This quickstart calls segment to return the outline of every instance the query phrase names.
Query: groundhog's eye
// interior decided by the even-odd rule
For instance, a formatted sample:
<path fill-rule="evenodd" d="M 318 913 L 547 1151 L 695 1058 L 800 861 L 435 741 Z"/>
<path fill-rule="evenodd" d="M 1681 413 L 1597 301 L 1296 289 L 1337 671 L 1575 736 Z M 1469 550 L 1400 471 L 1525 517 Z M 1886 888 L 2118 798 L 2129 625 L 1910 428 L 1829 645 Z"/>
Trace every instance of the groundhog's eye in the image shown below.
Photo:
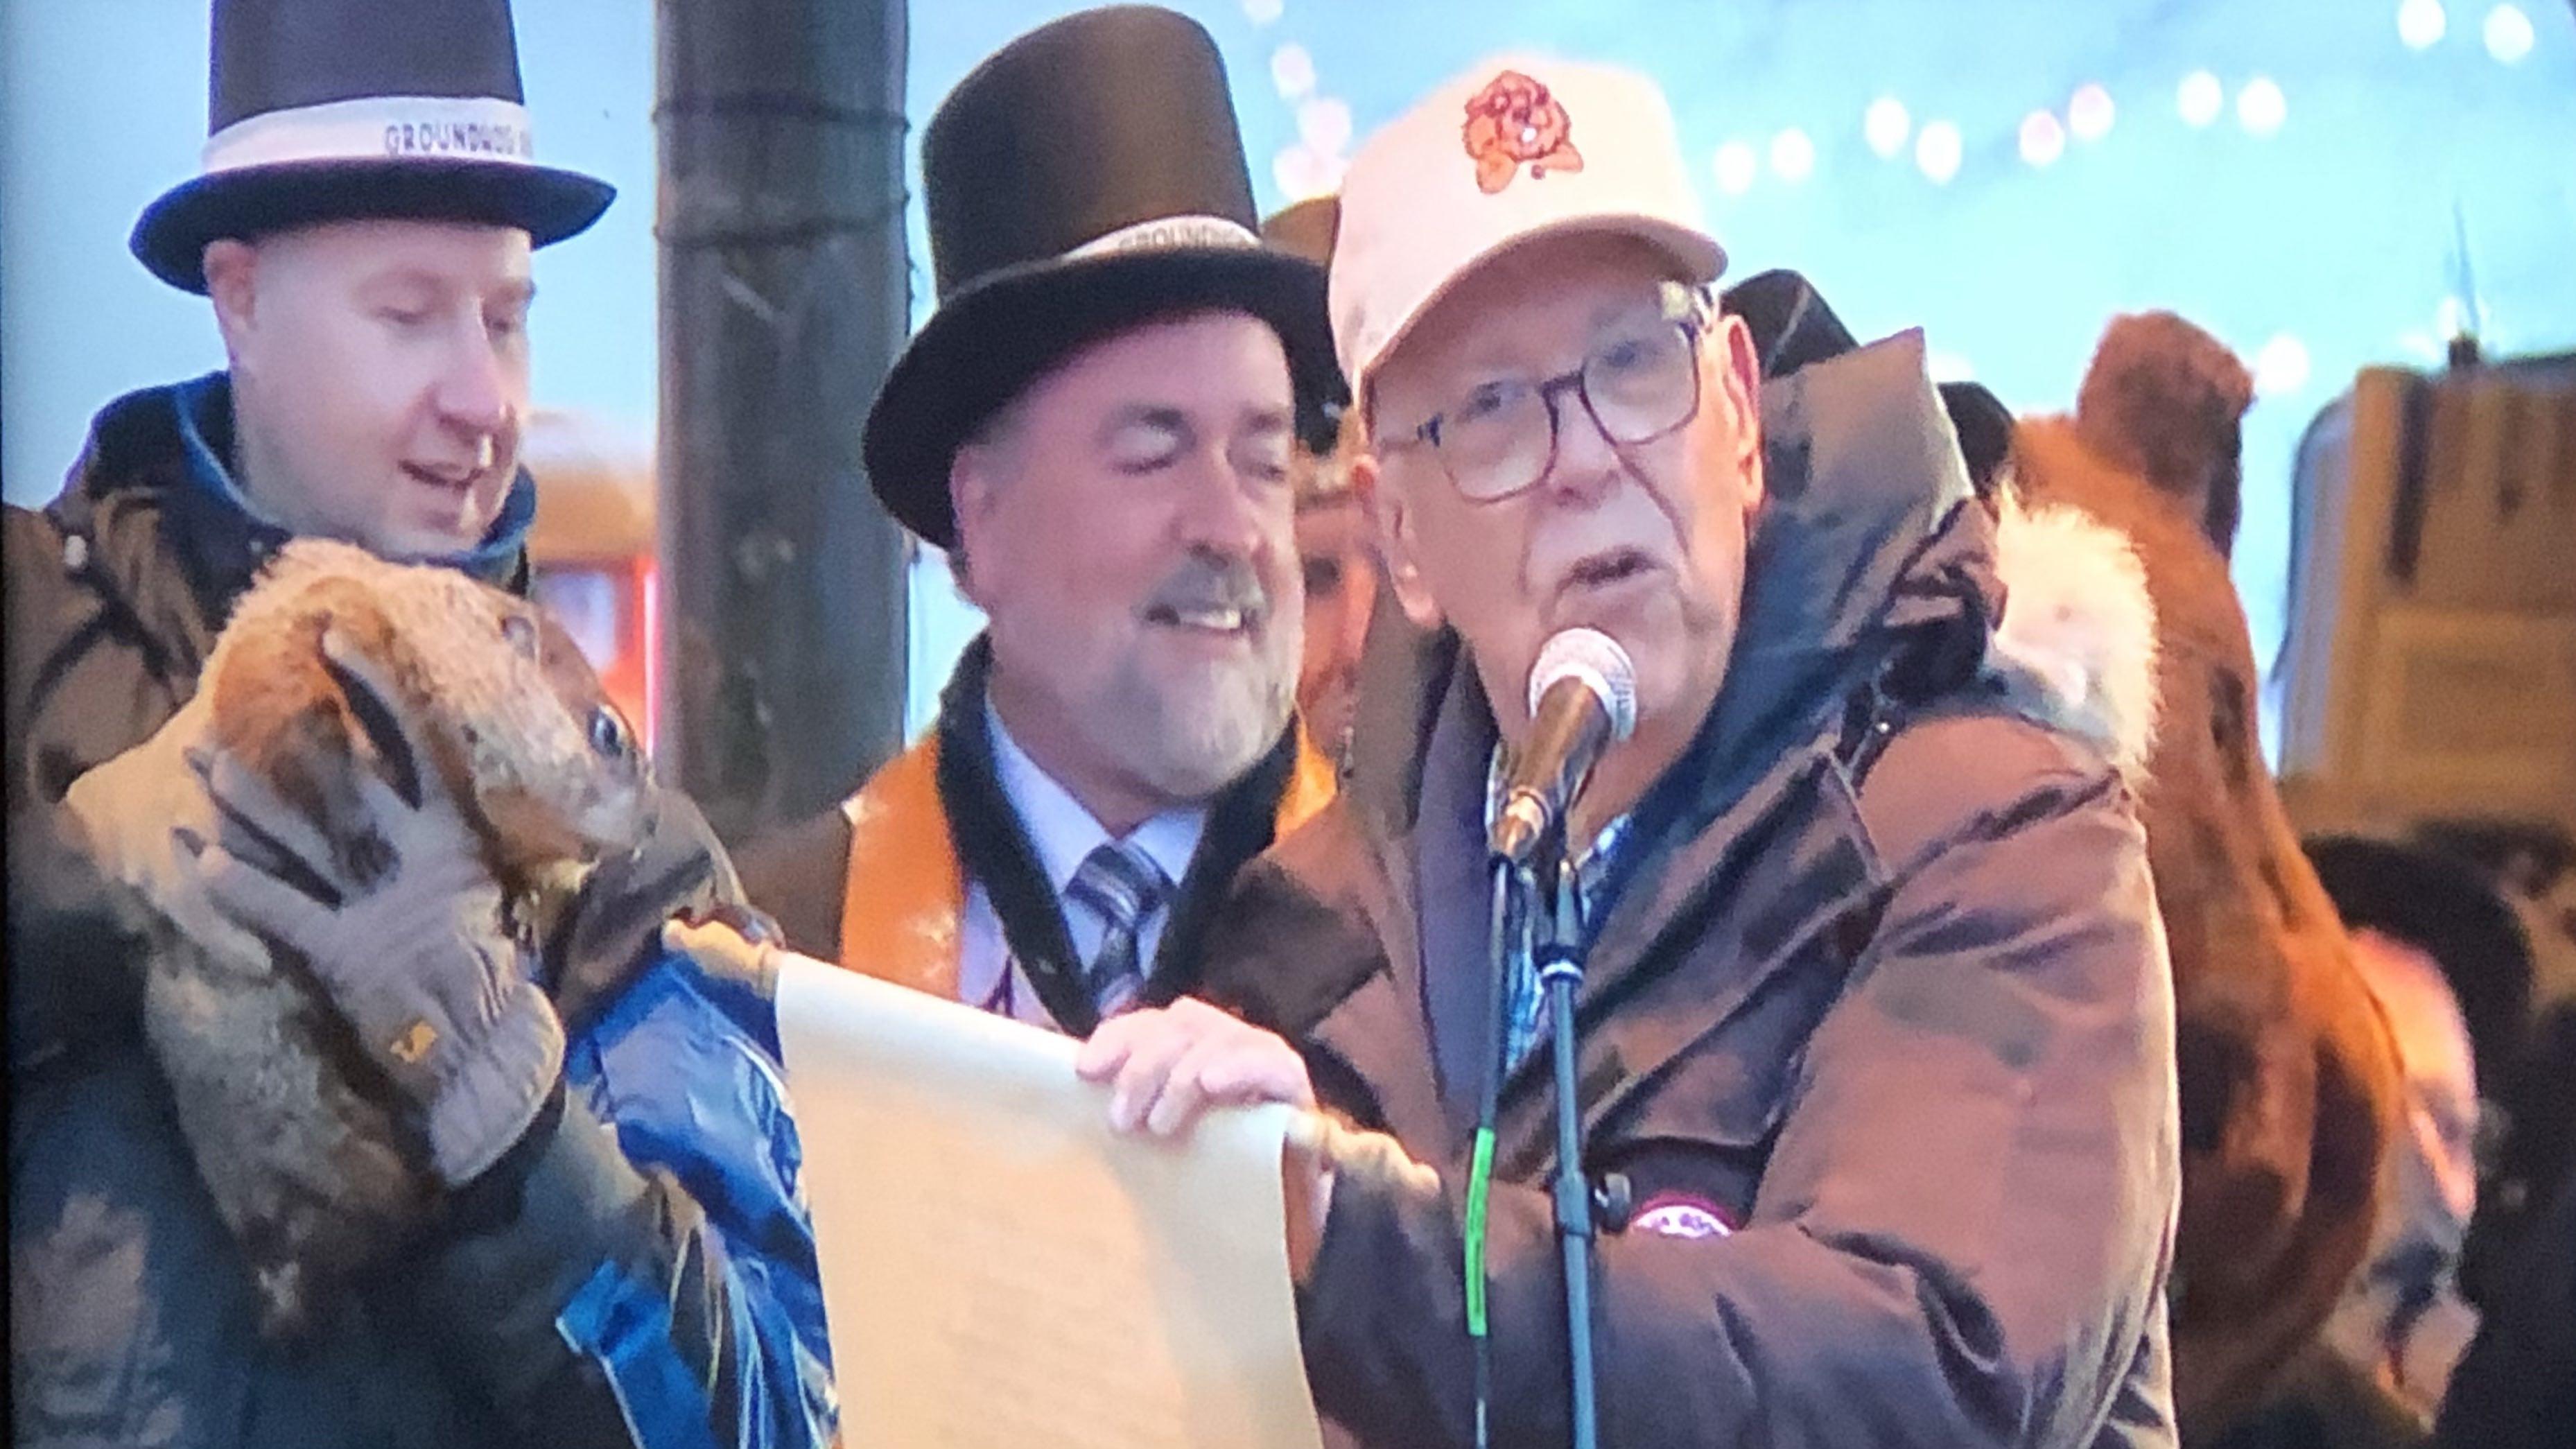
<path fill-rule="evenodd" d="M 592 711 L 589 722 L 589 743 L 596 752 L 605 757 L 620 758 L 632 752 L 631 736 L 623 720 L 615 709 L 603 704 Z"/>

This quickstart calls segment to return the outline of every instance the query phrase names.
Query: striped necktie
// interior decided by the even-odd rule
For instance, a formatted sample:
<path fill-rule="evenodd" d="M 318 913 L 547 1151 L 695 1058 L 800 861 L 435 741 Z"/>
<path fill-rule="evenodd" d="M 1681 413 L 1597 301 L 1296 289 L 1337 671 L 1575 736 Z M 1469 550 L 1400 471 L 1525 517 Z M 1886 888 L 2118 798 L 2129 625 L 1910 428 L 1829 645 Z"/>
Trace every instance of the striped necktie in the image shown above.
<path fill-rule="evenodd" d="M 1157 864 L 1135 845 L 1114 842 L 1097 847 L 1083 862 L 1067 887 L 1066 895 L 1090 909 L 1105 925 L 1101 943 L 1083 972 L 1084 983 L 1104 1020 L 1131 1004 L 1144 984 L 1138 945 L 1144 922 L 1167 902 L 1173 884 Z"/>

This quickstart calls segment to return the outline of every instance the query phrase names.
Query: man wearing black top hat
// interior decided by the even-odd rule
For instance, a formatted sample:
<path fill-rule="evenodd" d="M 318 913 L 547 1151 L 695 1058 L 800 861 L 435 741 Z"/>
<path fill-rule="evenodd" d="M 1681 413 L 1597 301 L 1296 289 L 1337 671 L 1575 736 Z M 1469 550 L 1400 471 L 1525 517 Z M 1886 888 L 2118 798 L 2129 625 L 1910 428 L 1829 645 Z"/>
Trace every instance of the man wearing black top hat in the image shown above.
<path fill-rule="evenodd" d="M 353 1053 L 305 1073 L 381 1072 L 420 1125 L 417 1166 L 438 1194 L 427 1222 L 359 1267 L 352 1290 L 293 1310 L 254 1260 L 299 1271 L 293 1225 L 246 1214 L 226 1163 L 195 1155 L 160 1062 L 193 1047 L 172 1013 L 149 1010 L 150 953 L 119 898 L 199 878 L 187 835 L 299 837 L 255 801 L 221 794 L 223 757 L 203 755 L 196 680 L 214 636 L 267 557 L 294 535 L 324 535 L 521 589 L 534 486 L 516 459 L 528 402 L 529 253 L 595 221 L 613 188 L 533 161 L 507 0 L 216 0 L 206 171 L 151 204 L 131 244 L 156 277 L 211 298 L 231 363 L 227 371 L 126 396 L 103 410 L 62 494 L 41 513 L 10 508 L 6 520 L 12 1422 L 18 1443 L 131 1445 L 810 1444 L 829 1438 L 833 1408 L 813 1255 L 765 1000 L 659 948 L 661 922 L 734 895 L 729 865 L 684 799 L 661 798 L 644 847 L 593 876 L 566 927 L 541 949 L 515 942 L 477 884 L 438 886 L 469 842 L 444 798 L 372 822 L 397 847 L 392 868 L 363 888 L 327 860 L 262 859 L 273 891 L 315 880 L 315 904 L 263 935 L 303 960 Z M 369 1009 L 449 1022 L 408 1075 L 370 1061 Z M 326 1205 L 351 1188 L 337 1155 L 279 1191 Z"/>
<path fill-rule="evenodd" d="M 744 853 L 745 881 L 798 945 L 855 969 L 1081 1036 L 1131 1005 L 1167 1003 L 1189 991 L 1210 913 L 1236 868 L 1329 795 L 1332 775 L 1292 723 L 1301 616 L 1290 466 L 1296 424 L 1336 389 L 1320 267 L 1261 244 L 1240 139 L 1216 46 L 1195 23 L 1163 9 L 1118 6 L 1074 15 L 1024 36 L 985 61 L 943 102 L 924 135 L 925 191 L 941 305 L 891 371 L 866 423 L 865 456 L 875 490 L 898 520 L 948 553 L 964 591 L 990 618 L 946 687 L 938 728 L 830 814 Z"/>

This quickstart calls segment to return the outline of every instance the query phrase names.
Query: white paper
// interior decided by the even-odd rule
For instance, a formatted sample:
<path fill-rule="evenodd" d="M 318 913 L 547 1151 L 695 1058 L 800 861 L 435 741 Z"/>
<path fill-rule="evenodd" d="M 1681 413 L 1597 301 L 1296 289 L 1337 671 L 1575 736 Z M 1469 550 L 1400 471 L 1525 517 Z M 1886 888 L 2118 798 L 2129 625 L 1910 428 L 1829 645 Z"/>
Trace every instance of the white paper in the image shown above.
<path fill-rule="evenodd" d="M 1210 1112 L 1183 1145 L 1116 1134 L 1108 1127 L 1105 1090 L 1075 1077 L 1073 1040 L 799 956 L 781 956 L 777 1001 L 782 1045 L 802 1141 L 846 1444 L 966 1449 L 1185 1449 L 1316 1449 L 1320 1437 L 1299 1354 L 1286 1253 L 1280 1159 L 1288 1107 Z"/>

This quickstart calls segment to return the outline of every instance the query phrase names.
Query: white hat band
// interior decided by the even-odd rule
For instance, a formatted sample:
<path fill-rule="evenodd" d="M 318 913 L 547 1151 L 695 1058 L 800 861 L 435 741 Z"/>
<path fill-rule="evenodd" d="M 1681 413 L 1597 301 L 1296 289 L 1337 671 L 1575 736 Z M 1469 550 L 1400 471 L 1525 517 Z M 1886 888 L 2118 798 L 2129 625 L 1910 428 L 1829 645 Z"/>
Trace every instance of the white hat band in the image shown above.
<path fill-rule="evenodd" d="M 1219 249 L 1259 247 L 1260 239 L 1253 231 L 1228 218 L 1200 214 L 1152 218 L 1122 227 L 1068 250 L 1063 256 L 1068 259 L 1134 251 L 1215 248 Z"/>
<path fill-rule="evenodd" d="M 282 163 L 400 158 L 457 159 L 524 165 L 534 163 L 533 137 L 527 110 L 522 104 L 494 97 L 395 97 L 360 98 L 262 113 L 229 125 L 209 138 L 201 155 L 206 173 Z"/>

